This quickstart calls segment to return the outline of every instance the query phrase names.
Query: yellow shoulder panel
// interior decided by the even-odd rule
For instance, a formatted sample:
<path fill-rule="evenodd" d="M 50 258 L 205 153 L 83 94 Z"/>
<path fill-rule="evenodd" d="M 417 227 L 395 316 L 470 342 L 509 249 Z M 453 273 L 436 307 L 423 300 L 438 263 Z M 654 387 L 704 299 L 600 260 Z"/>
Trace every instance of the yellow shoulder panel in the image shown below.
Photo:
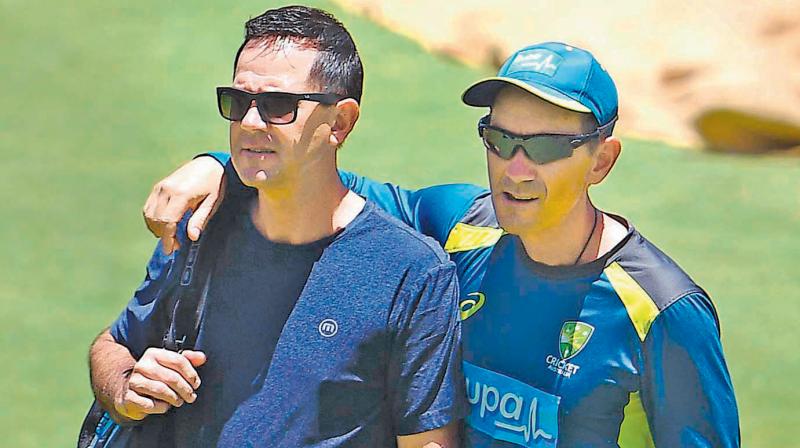
<path fill-rule="evenodd" d="M 629 402 L 624 409 L 624 415 L 619 434 L 618 441 L 619 448 L 650 448 L 655 446 L 644 409 L 641 400 L 639 391 L 630 393 Z"/>
<path fill-rule="evenodd" d="M 446 252 L 450 253 L 467 251 L 479 248 L 493 246 L 503 234 L 503 230 L 499 228 L 487 227 L 480 227 L 462 223 L 457 223 L 449 234 L 444 248 Z"/>
<path fill-rule="evenodd" d="M 622 301 L 635 328 L 641 341 L 644 341 L 653 322 L 659 313 L 658 308 L 652 299 L 641 287 L 618 263 L 614 262 L 605 269 L 605 273 L 610 281 L 612 286 Z"/>

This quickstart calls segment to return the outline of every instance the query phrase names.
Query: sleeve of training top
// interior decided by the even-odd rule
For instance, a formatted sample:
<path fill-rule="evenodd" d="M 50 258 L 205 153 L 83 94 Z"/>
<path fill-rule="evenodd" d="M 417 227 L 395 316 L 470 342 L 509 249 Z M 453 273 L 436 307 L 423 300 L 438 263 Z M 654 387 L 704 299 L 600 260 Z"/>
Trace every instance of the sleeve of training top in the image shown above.
<path fill-rule="evenodd" d="M 405 189 L 390 183 L 381 183 L 366 177 L 340 170 L 339 175 L 344 185 L 358 194 L 373 202 L 392 215 L 418 231 L 435 239 L 444 246 L 452 229 L 470 211 L 478 197 L 485 196 L 486 190 L 478 186 L 467 184 L 456 184 L 440 185 L 414 190 Z M 226 176 L 226 194 L 236 198 L 246 197 L 255 194 L 254 190 L 243 185 L 234 170 L 228 153 L 220 152 L 212 152 L 197 155 L 212 157 L 225 166 Z"/>
<path fill-rule="evenodd" d="M 699 292 L 690 294 L 680 299 L 661 312 L 653 324 L 644 343 L 644 371 L 642 389 L 642 400 L 656 447 L 740 447 L 740 436 L 738 412 L 731 380 L 723 354 L 718 323 L 713 305 L 708 297 Z"/>
<path fill-rule="evenodd" d="M 109 329 L 111 334 L 115 341 L 127 347 L 135 359 L 139 359 L 148 347 L 161 347 L 163 334 L 166 329 L 166 317 L 159 312 L 158 301 L 166 287 L 180 273 L 174 272 L 173 266 L 181 251 L 189 246 L 188 241 L 180 241 L 181 247 L 169 255 L 164 254 L 160 240 L 146 268 L 146 274 L 144 279 L 125 308 L 111 325 Z M 178 235 L 184 235 L 188 217 L 184 217 L 178 230 Z"/>
<path fill-rule="evenodd" d="M 224 166 L 227 164 L 230 159 L 230 154 L 225 152 L 209 152 L 205 153 L 200 153 L 193 157 L 194 160 L 200 157 L 207 156 L 214 158 L 217 162 Z"/>
<path fill-rule="evenodd" d="M 387 383 L 392 385 L 391 408 L 395 427 L 399 436 L 428 431 L 442 427 L 465 416 L 468 408 L 463 374 L 460 341 L 460 321 L 458 317 L 458 286 L 453 263 L 447 262 L 431 269 L 422 277 L 401 290 L 397 303 L 402 304 L 392 311 L 390 318 L 394 334 L 389 364 Z"/>
<path fill-rule="evenodd" d="M 409 190 L 390 183 L 383 183 L 339 169 L 339 176 L 346 187 L 373 202 L 393 216 L 420 232 L 433 238 L 444 246 L 453 227 L 463 219 L 473 206 L 477 198 L 485 195 L 486 189 L 476 185 L 462 184 L 437 185 L 417 190 Z M 242 198 L 256 193 L 253 189 L 245 186 L 236 174 L 228 153 L 220 152 L 201 153 L 194 157 L 208 156 L 225 166 L 226 182 L 226 195 Z"/>
<path fill-rule="evenodd" d="M 487 190 L 476 185 L 460 184 L 437 185 L 416 190 L 409 190 L 390 183 L 381 183 L 366 177 L 340 170 L 340 177 L 346 187 L 376 204 L 395 217 L 420 232 L 435 239 L 444 247 L 451 230 L 471 209 L 477 198 L 483 196 Z"/>
<path fill-rule="evenodd" d="M 491 252 L 491 247 L 501 234 L 495 217 L 490 194 L 487 189 L 475 185 L 465 184 L 454 184 L 433 186 L 417 190 L 408 190 L 389 183 L 380 183 L 368 178 L 340 170 L 340 178 L 347 187 L 376 204 L 419 232 L 435 239 L 445 250 L 457 266 L 460 286 L 464 295 L 477 291 L 483 276 L 485 262 Z"/>

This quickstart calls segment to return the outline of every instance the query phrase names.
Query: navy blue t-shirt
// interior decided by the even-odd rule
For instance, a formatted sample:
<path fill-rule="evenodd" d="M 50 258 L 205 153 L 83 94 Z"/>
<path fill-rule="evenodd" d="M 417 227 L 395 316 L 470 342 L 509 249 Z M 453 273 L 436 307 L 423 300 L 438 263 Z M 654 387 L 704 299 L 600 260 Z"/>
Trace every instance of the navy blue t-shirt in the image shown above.
<path fill-rule="evenodd" d="M 204 383 L 196 401 L 177 417 L 181 422 L 177 427 L 176 440 L 188 446 L 215 446 L 223 427 L 229 421 L 238 422 L 249 417 L 238 409 L 238 405 L 261 389 L 282 329 L 296 302 L 315 263 L 334 236 L 304 245 L 279 244 L 266 239 L 255 227 L 247 213 L 237 215 L 222 252 L 218 255 L 217 264 L 209 294 L 216 299 L 208 303 L 198 338 L 198 345 L 202 346 L 209 361 L 198 370 Z M 226 446 L 237 446 L 237 433 L 219 441 Z"/>
<path fill-rule="evenodd" d="M 435 244 L 368 203 L 360 215 L 340 234 L 309 245 L 295 246 L 272 243 L 258 233 L 247 214 L 237 217 L 226 232 L 228 237 L 216 263 L 208 301 L 196 348 L 207 353 L 208 362 L 198 370 L 202 380 L 197 402 L 172 410 L 165 420 L 174 429 L 176 446 L 189 446 L 281 446 L 394 446 L 396 435 L 416 433 L 438 428 L 465 415 L 466 404 L 459 346 L 458 289 L 454 266 Z M 145 281 L 111 329 L 111 334 L 138 358 L 148 346 L 158 346 L 164 328 L 157 328 L 153 305 L 170 276 L 173 257 L 164 255 L 158 247 L 151 261 Z"/>

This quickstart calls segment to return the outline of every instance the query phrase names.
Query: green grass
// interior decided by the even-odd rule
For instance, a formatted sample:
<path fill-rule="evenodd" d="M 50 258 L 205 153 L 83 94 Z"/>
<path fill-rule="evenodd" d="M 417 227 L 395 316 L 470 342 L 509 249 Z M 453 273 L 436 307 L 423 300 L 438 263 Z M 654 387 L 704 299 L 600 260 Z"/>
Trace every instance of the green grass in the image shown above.
<path fill-rule="evenodd" d="M 94 335 L 115 317 L 143 275 L 143 267 L 154 242 L 141 225 L 140 208 L 152 183 L 195 152 L 226 146 L 226 124 L 217 116 L 212 89 L 229 81 L 232 58 L 242 36 L 242 21 L 276 4 L 271 2 L 138 2 L 125 5 L 93 0 L 42 5 L 14 0 L 0 0 L 0 53 L 5 64 L 0 74 L 0 140 L 3 149 L 0 234 L 3 261 L 0 282 L 0 351 L 4 359 L 0 381 L 0 430 L 6 447 L 70 446 L 90 399 L 85 352 Z M 677 150 L 658 143 L 626 140 L 624 154 L 610 180 L 596 191 L 599 205 L 630 217 L 638 228 L 678 260 L 715 298 L 723 323 L 724 344 L 737 391 L 745 446 L 790 446 L 800 395 L 792 382 L 800 373 L 800 362 L 791 343 L 794 325 L 800 320 L 800 277 L 795 264 L 800 245 L 796 232 L 800 225 L 800 164 L 797 160 L 727 157 Z M 362 119 L 341 154 L 343 167 L 414 187 L 436 182 L 485 182 L 482 151 L 475 138 L 474 122 L 481 112 L 459 105 L 461 88 L 483 74 L 427 54 L 416 45 L 365 20 L 342 13 L 328 3 L 313 2 L 340 15 L 359 44 L 367 72 Z"/>

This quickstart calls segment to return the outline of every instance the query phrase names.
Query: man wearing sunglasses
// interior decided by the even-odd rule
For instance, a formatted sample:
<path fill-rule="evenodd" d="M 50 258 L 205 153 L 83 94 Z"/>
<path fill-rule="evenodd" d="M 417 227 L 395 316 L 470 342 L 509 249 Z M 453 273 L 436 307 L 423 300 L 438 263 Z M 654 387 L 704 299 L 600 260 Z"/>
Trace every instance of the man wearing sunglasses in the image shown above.
<path fill-rule="evenodd" d="M 191 243 L 158 247 L 149 264 L 146 279 L 117 320 L 93 344 L 90 355 L 92 385 L 98 399 L 118 422 L 140 423 L 136 446 L 381 447 L 455 447 L 459 422 L 467 410 L 461 362 L 457 280 L 455 266 L 435 242 L 414 231 L 342 185 L 336 166 L 336 153 L 358 120 L 362 85 L 362 66 L 350 34 L 333 16 L 316 9 L 297 6 L 270 10 L 246 23 L 246 38 L 235 58 L 233 85 L 216 89 L 220 114 L 230 122 L 231 176 L 250 188 L 254 195 L 222 206 L 203 240 L 219 242 L 203 307 L 190 312 L 201 316 L 194 350 L 175 352 L 159 348 L 170 317 L 158 312 L 167 284 L 184 281 L 183 271 L 172 269 L 181 251 L 193 251 Z"/>
<path fill-rule="evenodd" d="M 619 108 L 614 80 L 588 51 L 561 43 L 545 43 L 522 48 L 507 60 L 496 77 L 480 81 L 466 90 L 462 99 L 467 105 L 489 108 L 489 114 L 478 122 L 478 135 L 486 149 L 490 191 L 472 185 L 446 185 L 411 191 L 348 173 L 340 173 L 346 184 L 419 230 L 437 239 L 457 264 L 461 286 L 464 369 L 471 412 L 467 419 L 467 438 L 471 446 L 520 446 L 727 447 L 740 445 L 737 408 L 720 341 L 719 321 L 709 296 L 624 218 L 596 209 L 590 199 L 589 188 L 605 179 L 622 151 L 620 141 L 611 135 Z M 194 192 L 186 196 L 155 190 L 144 210 L 150 229 L 168 241 L 175 237 L 164 226 L 176 218 L 152 203 L 163 195 L 175 201 L 180 213 L 215 194 L 222 170 L 209 158 L 198 158 L 167 179 Z M 232 178 L 230 196 L 241 198 L 251 194 Z M 200 226 L 207 214 L 203 212 L 191 223 Z M 224 164 L 225 154 L 214 154 Z"/>

